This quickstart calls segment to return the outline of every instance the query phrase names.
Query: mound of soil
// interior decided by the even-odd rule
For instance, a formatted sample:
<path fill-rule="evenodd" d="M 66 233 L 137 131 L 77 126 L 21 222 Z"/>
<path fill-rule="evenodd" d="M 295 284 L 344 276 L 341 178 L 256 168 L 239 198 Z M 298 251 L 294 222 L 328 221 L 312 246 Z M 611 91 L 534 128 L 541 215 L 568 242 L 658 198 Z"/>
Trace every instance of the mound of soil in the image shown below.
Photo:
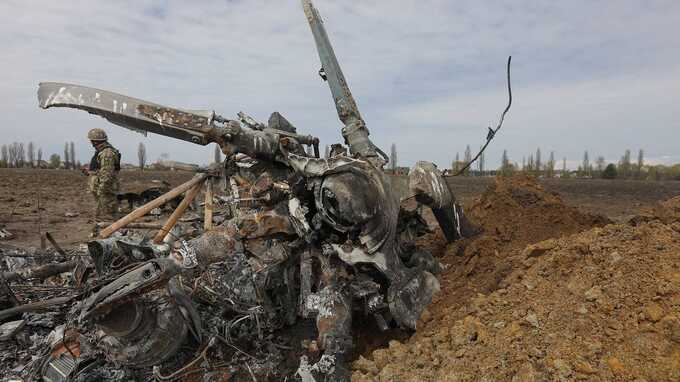
<path fill-rule="evenodd" d="M 652 221 L 660 221 L 666 224 L 672 224 L 675 222 L 680 221 L 680 196 L 678 196 L 662 202 L 658 203 L 653 207 L 645 210 L 640 214 L 632 218 L 629 222 L 633 225 Z"/>
<path fill-rule="evenodd" d="M 465 244 L 459 265 L 471 264 L 475 256 L 481 260 L 471 269 L 450 269 L 444 279 L 442 297 L 423 318 L 418 332 L 404 344 L 393 340 L 387 348 L 374 351 L 368 359 L 361 357 L 354 363 L 355 381 L 566 381 L 579 380 L 602 381 L 680 381 L 680 215 L 668 211 L 680 211 L 680 197 L 667 201 L 641 219 L 628 223 L 612 224 L 575 233 L 591 224 L 597 226 L 605 222 L 562 205 L 556 195 L 548 195 L 524 178 L 498 181 L 472 208 L 471 212 L 485 228 L 498 227 L 498 231 L 489 231 Z M 493 261 L 504 260 L 507 268 L 494 289 L 489 286 L 488 272 L 499 272 L 491 266 L 479 268 L 483 257 L 491 257 Z M 452 288 L 468 283 L 481 288 L 472 296 L 458 293 Z M 514 223 L 521 223 L 509 237 L 503 237 Z M 451 245 L 444 260 L 457 257 L 451 252 L 457 248 Z M 532 231 L 538 240 L 554 237 L 529 245 Z M 511 216 L 495 215 L 496 211 L 521 214 Z M 557 209 L 565 213 L 557 220 Z M 523 220 L 522 216 L 532 216 L 535 220 Z M 458 301 L 451 299 L 451 295 L 461 297 Z M 566 236 L 560 234 L 560 229 L 566 230 Z M 553 231 L 548 226 L 560 227 Z"/>
<path fill-rule="evenodd" d="M 497 177 L 493 184 L 484 192 L 480 198 L 472 203 L 469 214 L 474 222 L 482 225 L 487 234 L 498 238 L 506 245 L 523 246 L 527 243 L 535 242 L 561 235 L 578 232 L 599 225 L 610 223 L 607 218 L 582 212 L 573 207 L 566 205 L 557 193 L 546 191 L 534 178 L 523 176 L 508 178 Z"/>
<path fill-rule="evenodd" d="M 466 210 L 472 222 L 482 228 L 482 233 L 474 238 L 459 241 L 447 246 L 442 234 L 438 233 L 425 237 L 420 244 L 429 249 L 445 266 L 447 270 L 440 277 L 442 292 L 436 298 L 431 313 L 436 316 L 445 314 L 440 307 L 463 304 L 478 293 L 487 294 L 503 286 L 503 280 L 516 268 L 521 265 L 521 252 L 528 244 L 579 232 L 595 227 L 607 225 L 611 221 L 602 216 L 585 213 L 565 204 L 557 194 L 546 191 L 534 178 L 521 176 L 509 178 L 500 177 L 477 199 Z"/>

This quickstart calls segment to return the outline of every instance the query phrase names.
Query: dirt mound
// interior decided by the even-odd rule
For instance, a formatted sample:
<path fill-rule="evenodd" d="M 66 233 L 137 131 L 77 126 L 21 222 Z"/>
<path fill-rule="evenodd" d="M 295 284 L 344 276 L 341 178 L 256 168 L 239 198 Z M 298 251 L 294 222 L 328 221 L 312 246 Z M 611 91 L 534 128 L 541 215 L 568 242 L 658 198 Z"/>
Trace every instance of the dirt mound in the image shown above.
<path fill-rule="evenodd" d="M 635 225 L 645 222 L 656 221 L 660 221 L 666 224 L 680 224 L 680 196 L 678 196 L 659 203 L 653 207 L 646 210 L 630 219 L 629 223 Z"/>
<path fill-rule="evenodd" d="M 509 268 L 496 289 L 456 301 L 447 298 L 456 284 L 450 281 L 451 273 L 474 285 L 480 276 L 450 269 L 444 283 L 443 298 L 423 318 L 418 332 L 404 344 L 393 340 L 388 348 L 374 351 L 369 359 L 363 357 L 354 363 L 355 372 L 353 380 L 408 381 L 563 381 L 580 380 L 603 381 L 680 381 L 680 222 L 661 220 L 680 204 L 680 197 L 666 202 L 656 212 L 656 218 L 631 224 L 613 224 L 529 245 L 517 253 L 513 250 L 528 231 L 533 230 L 537 235 L 550 233 L 541 226 L 547 221 L 535 214 L 537 221 L 523 221 L 533 227 L 512 237 L 517 241 L 498 246 L 502 250 L 493 259 L 513 259 L 505 263 Z M 469 243 L 463 253 L 465 257 L 474 245 L 479 251 L 486 245 L 505 241 L 490 236 L 488 232 Z M 544 198 L 525 207 L 559 205 L 559 201 L 530 186 L 528 193 L 535 191 Z M 484 197 L 492 204 L 482 211 L 501 211 L 497 204 L 507 198 L 489 199 L 488 192 L 472 210 L 477 215 Z M 488 221 L 478 214 L 485 226 L 508 227 L 507 220 L 495 222 L 491 213 Z M 521 191 L 513 202 L 537 200 Z M 568 214 L 567 231 L 582 217 Z M 502 181 L 495 185 L 496 190 L 509 190 Z M 553 218 L 547 210 L 549 222 Z"/>
<path fill-rule="evenodd" d="M 489 235 L 496 236 L 505 243 L 514 246 L 523 246 L 529 243 L 543 240 L 560 235 L 578 232 L 599 225 L 610 223 L 607 218 L 582 212 L 575 208 L 565 204 L 558 194 L 549 192 L 542 187 L 534 178 L 523 176 L 508 178 L 498 177 L 493 184 L 483 193 L 481 197 L 472 203 L 469 213 L 474 222 L 481 225 Z"/>
<path fill-rule="evenodd" d="M 557 194 L 548 192 L 532 178 L 527 177 L 498 178 L 487 190 L 466 209 L 473 223 L 480 226 L 484 232 L 474 238 L 460 241 L 448 246 L 440 233 L 424 238 L 422 244 L 443 262 L 447 269 L 441 277 L 442 291 L 435 299 L 435 306 L 430 310 L 434 316 L 443 315 L 441 307 L 463 304 L 478 293 L 489 293 L 503 286 L 503 281 L 516 267 L 521 266 L 520 253 L 528 244 L 579 232 L 598 226 L 603 226 L 611 221 L 604 217 L 584 213 L 573 207 L 566 205 Z"/>

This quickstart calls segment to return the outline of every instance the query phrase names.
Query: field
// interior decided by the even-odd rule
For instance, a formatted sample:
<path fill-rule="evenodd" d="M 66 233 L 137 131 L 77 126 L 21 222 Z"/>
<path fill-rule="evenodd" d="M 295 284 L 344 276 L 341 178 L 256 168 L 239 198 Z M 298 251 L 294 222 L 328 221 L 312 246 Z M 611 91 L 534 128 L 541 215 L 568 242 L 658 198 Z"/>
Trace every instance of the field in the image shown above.
<path fill-rule="evenodd" d="M 680 381 L 680 196 L 680 182 L 654 182 L 582 179 L 536 179 L 520 176 L 511 178 L 447 178 L 450 186 L 481 234 L 448 245 L 437 228 L 418 241 L 445 265 L 439 276 L 441 291 L 422 316 L 415 334 L 401 331 L 378 335 L 361 326 L 352 381 L 538 381 L 549 380 L 626 381 Z M 15 238 L 0 243 L 19 247 L 40 246 L 39 232 L 50 232 L 63 247 L 73 247 L 88 240 L 94 223 L 91 217 L 94 202 L 86 189 L 86 178 L 77 172 L 49 170 L 0 170 L 0 227 L 14 234 Z M 125 171 L 121 176 L 122 191 L 140 191 L 162 179 L 175 186 L 191 177 L 190 173 Z M 403 187 L 403 179 L 398 180 L 395 187 Z"/>
<path fill-rule="evenodd" d="M 57 242 L 65 247 L 75 246 L 88 240 L 94 226 L 93 212 L 94 208 L 94 199 L 87 189 L 87 177 L 76 171 L 58 170 L 0 169 L 0 225 L 16 236 L 6 243 L 23 247 L 29 246 L 40 247 L 40 232 L 49 232 Z M 154 181 L 164 180 L 175 186 L 189 179 L 192 175 L 186 172 L 154 171 L 121 171 L 121 191 L 139 192 L 158 183 Z"/>
<path fill-rule="evenodd" d="M 93 198 L 87 190 L 87 178 L 76 171 L 57 170 L 0 169 L 0 224 L 16 237 L 6 243 L 18 246 L 40 246 L 40 232 L 50 232 L 57 242 L 66 247 L 74 246 L 87 241 L 94 225 L 92 214 L 94 207 Z M 539 182 L 549 191 L 559 193 L 567 203 L 576 206 L 586 212 L 602 214 L 614 220 L 622 220 L 635 214 L 642 208 L 651 206 L 655 203 L 680 194 L 680 182 L 642 182 L 638 181 L 574 179 L 567 180 L 546 179 Z M 121 191 L 139 191 L 154 185 L 154 181 L 164 180 L 175 186 L 189 179 L 191 174 L 184 172 L 134 171 L 121 172 Z M 448 179 L 452 191 L 464 205 L 468 205 L 493 182 L 493 178 L 458 177 Z"/>

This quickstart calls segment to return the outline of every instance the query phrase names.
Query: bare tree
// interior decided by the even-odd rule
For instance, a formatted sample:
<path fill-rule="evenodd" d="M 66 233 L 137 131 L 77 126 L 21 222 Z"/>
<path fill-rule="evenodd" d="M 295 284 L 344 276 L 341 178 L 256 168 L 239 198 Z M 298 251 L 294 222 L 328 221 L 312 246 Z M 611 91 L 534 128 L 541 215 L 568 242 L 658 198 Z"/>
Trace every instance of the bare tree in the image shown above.
<path fill-rule="evenodd" d="M 533 172 L 535 169 L 535 165 L 534 158 L 533 154 L 530 154 L 528 159 L 527 166 L 527 172 Z"/>
<path fill-rule="evenodd" d="M 33 143 L 34 142 L 29 142 L 27 148 L 27 154 L 29 165 L 29 167 L 34 167 L 35 157 L 35 147 Z"/>
<path fill-rule="evenodd" d="M 3 144 L 0 150 L 0 166 L 3 167 L 9 167 L 9 152 L 8 148 L 6 144 Z"/>
<path fill-rule="evenodd" d="M 584 153 L 583 159 L 582 168 L 583 175 L 587 177 L 592 175 L 591 174 L 591 166 L 589 160 L 589 155 L 587 149 Z"/>
<path fill-rule="evenodd" d="M 18 162 L 16 167 L 24 167 L 26 162 L 26 157 L 24 144 L 19 142 L 18 147 L 17 154 L 17 158 Z"/>
<path fill-rule="evenodd" d="M 37 152 L 37 161 L 39 166 L 42 161 L 42 157 L 43 153 L 41 148 L 39 148 Z"/>
<path fill-rule="evenodd" d="M 137 152 L 138 156 L 138 160 L 140 171 L 143 171 L 145 167 L 147 158 L 146 150 L 145 146 L 141 141 L 138 146 L 138 150 Z"/>
<path fill-rule="evenodd" d="M 596 166 L 597 176 L 601 176 L 605 168 L 606 162 L 604 156 L 598 156 L 597 160 L 596 161 Z"/>
<path fill-rule="evenodd" d="M 541 175 L 542 165 L 541 156 L 541 152 L 540 148 L 537 148 L 536 152 L 535 163 L 535 167 L 536 175 L 539 176 Z"/>
<path fill-rule="evenodd" d="M 472 159 L 472 157 L 471 150 L 469 145 L 467 145 L 466 148 L 464 156 L 464 162 L 463 166 L 469 164 Z M 468 167 L 465 171 L 463 175 L 468 176 L 470 175 L 470 168 Z"/>
<path fill-rule="evenodd" d="M 69 147 L 68 143 L 65 143 L 64 146 L 64 165 L 65 169 L 69 169 L 70 167 Z"/>
<path fill-rule="evenodd" d="M 548 162 L 546 164 L 546 177 L 551 178 L 555 177 L 554 176 L 555 164 L 554 151 L 551 151 L 550 154 Z"/>
<path fill-rule="evenodd" d="M 392 143 L 390 151 L 390 167 L 392 171 L 393 175 L 394 174 L 396 173 L 397 165 L 397 151 L 396 144 Z"/>
<path fill-rule="evenodd" d="M 644 166 L 644 151 L 641 149 L 640 148 L 638 155 L 637 165 L 636 167 L 637 177 L 640 178 L 642 177 L 642 170 Z"/>
<path fill-rule="evenodd" d="M 457 151 L 455 158 L 455 159 L 452 165 L 452 172 L 455 174 L 459 171 L 460 167 L 460 159 L 459 154 Z"/>
<path fill-rule="evenodd" d="M 484 176 L 485 166 L 485 157 L 484 153 L 481 149 L 483 148 L 481 146 L 480 149 L 481 153 L 478 160 L 478 166 L 479 174 L 480 176 Z"/>
<path fill-rule="evenodd" d="M 8 167 L 15 167 L 16 163 L 16 158 L 18 145 L 15 141 L 14 143 L 10 144 L 8 148 Z"/>
<path fill-rule="evenodd" d="M 222 153 L 219 145 L 216 144 L 215 146 L 214 155 L 214 163 L 221 163 L 222 161 L 221 155 Z"/>
<path fill-rule="evenodd" d="M 502 156 L 500 172 L 501 175 L 506 176 L 511 175 L 513 171 L 513 166 L 510 162 L 507 152 L 507 150 L 504 150 Z"/>
<path fill-rule="evenodd" d="M 621 159 L 619 163 L 619 167 L 618 171 L 619 177 L 624 178 L 629 178 L 631 175 L 631 154 L 630 150 L 626 150 L 623 157 Z"/>
<path fill-rule="evenodd" d="M 70 142 L 69 152 L 69 156 L 71 164 L 73 169 L 77 169 L 76 162 L 77 162 L 75 152 L 75 146 L 73 141 Z"/>

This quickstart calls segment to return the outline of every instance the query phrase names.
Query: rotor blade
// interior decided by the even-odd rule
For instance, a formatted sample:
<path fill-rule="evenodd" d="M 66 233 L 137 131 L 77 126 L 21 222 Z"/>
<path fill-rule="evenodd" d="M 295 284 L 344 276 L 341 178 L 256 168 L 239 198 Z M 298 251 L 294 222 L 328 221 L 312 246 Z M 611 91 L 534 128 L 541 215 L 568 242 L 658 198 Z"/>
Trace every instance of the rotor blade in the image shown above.
<path fill-rule="evenodd" d="M 303 9 L 311 28 L 315 41 L 322 66 L 324 72 L 332 94 L 335 101 L 337 111 L 342 122 L 346 124 L 350 123 L 349 119 L 362 119 L 355 101 L 352 95 L 333 49 L 319 13 L 310 0 L 302 0 Z"/>
<path fill-rule="evenodd" d="M 202 145 L 211 144 L 210 133 L 214 127 L 212 123 L 215 112 L 207 111 L 189 111 L 167 107 L 150 102 L 103 90 L 83 86 L 61 83 L 45 82 L 39 84 L 38 95 L 39 107 L 46 109 L 53 107 L 63 107 L 81 109 L 104 118 L 112 123 L 146 135 L 146 131 Z"/>
<path fill-rule="evenodd" d="M 370 133 L 359 111 L 339 64 L 319 13 L 310 0 L 301 0 L 304 12 L 309 23 L 316 45 L 322 66 L 321 76 L 327 81 L 331 91 L 339 118 L 345 126 L 342 130 L 342 134 L 348 144 L 351 154 L 369 159 L 376 164 L 381 166 L 387 162 L 387 158 L 382 151 L 373 144 L 369 137 Z"/>

